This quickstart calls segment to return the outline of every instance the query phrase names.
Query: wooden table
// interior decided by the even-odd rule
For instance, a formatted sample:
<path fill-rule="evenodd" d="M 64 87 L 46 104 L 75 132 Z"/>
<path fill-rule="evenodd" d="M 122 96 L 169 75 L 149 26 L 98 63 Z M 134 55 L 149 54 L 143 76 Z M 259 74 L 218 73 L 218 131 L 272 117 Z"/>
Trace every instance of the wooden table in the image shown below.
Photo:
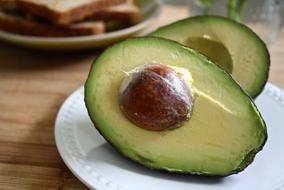
<path fill-rule="evenodd" d="M 84 83 L 93 60 L 98 55 L 99 51 L 93 51 L 70 53 L 43 52 L 15 47 L 11 45 L 0 43 L 0 190 L 80 190 L 87 189 L 80 181 L 75 178 L 64 164 L 57 151 L 54 138 L 54 124 L 57 112 L 66 97 Z M 270 76 L 269 81 L 283 88 L 284 88 L 284 31 L 270 49 L 272 61 Z M 163 10 L 162 14 L 150 30 L 162 25 L 186 16 L 187 12 L 186 8 L 166 6 Z"/>

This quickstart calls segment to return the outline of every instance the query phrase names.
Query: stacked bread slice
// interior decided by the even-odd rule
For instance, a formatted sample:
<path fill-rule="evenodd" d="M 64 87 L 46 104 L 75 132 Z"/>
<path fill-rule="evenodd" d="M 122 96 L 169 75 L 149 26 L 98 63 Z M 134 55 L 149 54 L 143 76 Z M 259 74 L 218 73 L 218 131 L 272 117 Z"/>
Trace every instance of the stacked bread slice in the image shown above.
<path fill-rule="evenodd" d="M 0 30 L 26 35 L 37 36 L 62 37 L 73 36 L 81 36 L 101 34 L 111 30 L 119 29 L 133 25 L 138 23 L 141 19 L 139 8 L 134 4 L 132 0 L 0 0 Z"/>

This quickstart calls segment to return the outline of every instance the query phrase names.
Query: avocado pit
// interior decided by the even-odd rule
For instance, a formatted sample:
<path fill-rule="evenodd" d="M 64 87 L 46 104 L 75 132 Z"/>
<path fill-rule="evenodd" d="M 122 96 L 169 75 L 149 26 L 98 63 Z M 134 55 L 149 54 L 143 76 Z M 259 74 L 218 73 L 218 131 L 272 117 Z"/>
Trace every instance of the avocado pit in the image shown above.
<path fill-rule="evenodd" d="M 184 121 L 188 120 L 190 116 L 193 104 L 192 94 L 190 89 L 183 78 L 179 76 L 175 70 L 165 65 L 157 64 L 147 64 L 139 67 L 128 73 L 128 75 L 123 82 L 121 86 L 119 102 L 122 111 L 127 118 L 137 126 L 147 130 L 158 131 L 180 127 Z"/>

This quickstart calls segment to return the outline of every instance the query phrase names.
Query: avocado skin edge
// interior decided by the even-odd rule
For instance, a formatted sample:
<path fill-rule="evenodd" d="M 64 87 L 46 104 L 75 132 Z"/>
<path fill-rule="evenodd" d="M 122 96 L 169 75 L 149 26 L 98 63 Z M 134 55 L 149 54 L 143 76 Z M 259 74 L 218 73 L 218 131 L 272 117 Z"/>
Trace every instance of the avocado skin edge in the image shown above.
<path fill-rule="evenodd" d="M 264 41 L 250 28 L 245 25 L 233 20 L 226 17 L 214 15 L 206 16 L 207 15 L 203 15 L 199 16 L 195 16 L 183 19 L 160 27 L 147 35 L 154 37 L 158 37 L 155 33 L 164 28 L 169 27 L 175 26 L 187 21 L 188 20 L 208 19 L 213 18 L 222 19 L 232 23 L 235 25 L 238 25 L 243 31 L 247 31 L 252 33 L 256 39 L 260 42 L 260 44 L 263 48 L 265 52 L 266 61 L 265 62 L 267 65 L 267 71 L 265 72 L 263 85 L 256 91 L 250 96 L 254 99 L 256 99 L 258 95 L 262 92 L 268 80 L 271 62 L 271 60 L 269 52 L 267 47 Z M 185 45 L 181 44 L 182 45 L 186 47 Z M 166 39 L 168 38 L 163 38 Z"/>
<path fill-rule="evenodd" d="M 233 174 L 237 174 L 245 169 L 252 163 L 254 159 L 256 154 L 262 150 L 268 138 L 267 129 L 266 124 L 256 106 L 253 100 L 240 86 L 236 81 L 239 90 L 242 92 L 249 98 L 254 109 L 257 113 L 262 123 L 263 123 L 264 129 L 265 138 L 259 148 L 251 151 L 246 155 L 244 159 L 236 170 L 234 170 L 227 174 L 221 175 L 211 174 L 199 172 L 181 171 L 173 171 L 167 168 L 152 167 L 146 164 L 139 159 L 134 159 L 130 157 L 113 144 L 108 138 L 104 136 L 102 131 L 97 127 L 95 126 L 98 126 L 96 122 L 92 117 L 87 105 L 86 94 L 87 93 L 86 89 L 88 85 L 88 80 L 90 77 L 91 72 L 96 62 L 103 53 L 105 51 L 109 49 L 118 44 L 137 39 L 159 39 L 169 41 L 178 45 L 190 51 L 194 52 L 202 58 L 204 59 L 211 64 L 214 64 L 216 66 L 224 73 L 230 78 L 235 81 L 232 77 L 232 76 L 222 69 L 215 64 L 205 56 L 201 54 L 197 51 L 193 49 L 187 47 L 175 41 L 159 37 L 156 37 L 149 36 L 145 37 L 133 37 L 125 40 L 121 42 L 119 42 L 108 47 L 94 60 L 84 86 L 84 98 L 85 106 L 86 106 L 89 117 L 93 123 L 95 128 L 100 134 L 113 148 L 113 149 L 125 158 L 136 164 L 138 164 L 152 170 L 159 171 L 167 173 L 176 174 L 181 174 L 197 176 L 218 177 L 225 177 L 229 176 Z"/>

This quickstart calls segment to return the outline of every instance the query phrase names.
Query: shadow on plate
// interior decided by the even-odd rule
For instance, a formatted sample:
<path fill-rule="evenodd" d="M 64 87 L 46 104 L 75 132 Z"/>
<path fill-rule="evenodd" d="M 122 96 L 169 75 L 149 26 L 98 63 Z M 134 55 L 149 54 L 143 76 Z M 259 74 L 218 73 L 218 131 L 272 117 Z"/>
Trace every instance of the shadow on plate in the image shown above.
<path fill-rule="evenodd" d="M 191 183 L 207 185 L 212 185 L 216 184 L 217 185 L 225 181 L 225 177 L 215 177 L 197 176 L 185 174 L 182 174 L 168 173 L 164 171 L 152 170 L 142 166 L 122 156 L 112 147 L 107 143 L 105 143 L 93 149 L 87 154 L 86 160 L 94 160 L 98 163 L 102 163 L 104 164 L 111 165 L 114 167 L 129 171 L 138 174 L 171 181 L 174 181 L 186 183 Z M 228 179 L 230 178 L 226 178 L 226 180 Z"/>

